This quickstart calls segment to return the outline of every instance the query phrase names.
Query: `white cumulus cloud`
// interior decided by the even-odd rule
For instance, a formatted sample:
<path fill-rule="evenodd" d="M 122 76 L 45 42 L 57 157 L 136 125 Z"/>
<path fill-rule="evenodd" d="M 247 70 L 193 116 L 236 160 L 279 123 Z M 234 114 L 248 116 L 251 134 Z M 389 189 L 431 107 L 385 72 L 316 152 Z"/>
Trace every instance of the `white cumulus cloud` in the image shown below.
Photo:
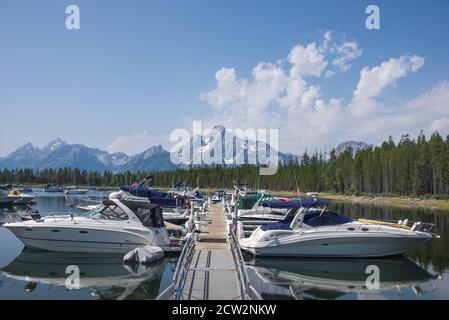
<path fill-rule="evenodd" d="M 346 41 L 345 35 L 338 35 L 329 31 L 324 34 L 320 43 L 298 44 L 293 47 L 286 58 L 272 63 L 263 62 L 255 64 L 250 78 L 239 77 L 233 68 L 222 68 L 216 73 L 217 84 L 214 89 L 200 95 L 200 99 L 210 104 L 214 111 L 213 116 L 205 120 L 206 125 L 222 124 L 230 128 L 279 128 L 280 150 L 299 153 L 306 148 L 310 151 L 327 146 L 334 146 L 339 142 L 351 139 L 358 139 L 377 144 L 392 135 L 397 138 L 400 134 L 407 133 L 413 134 L 421 129 L 434 130 L 439 128 L 449 131 L 448 125 L 449 113 L 449 82 L 442 81 L 416 98 L 397 105 L 378 101 L 386 87 L 395 85 L 400 79 L 416 72 L 424 66 L 424 58 L 417 55 L 405 55 L 395 58 L 389 58 L 375 66 L 363 68 L 360 72 L 360 77 L 349 102 L 339 97 L 324 99 L 318 81 L 347 71 L 351 66 L 351 61 L 363 54 L 356 41 Z"/>

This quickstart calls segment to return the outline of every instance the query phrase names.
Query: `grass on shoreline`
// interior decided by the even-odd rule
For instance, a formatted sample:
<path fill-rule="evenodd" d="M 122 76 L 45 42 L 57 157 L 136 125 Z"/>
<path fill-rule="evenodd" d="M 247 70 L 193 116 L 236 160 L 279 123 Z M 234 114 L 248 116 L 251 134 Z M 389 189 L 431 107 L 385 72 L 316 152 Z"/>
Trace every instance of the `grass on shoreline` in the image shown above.
<path fill-rule="evenodd" d="M 365 204 L 371 204 L 381 206 L 391 206 L 407 208 L 411 208 L 416 207 L 421 208 L 438 209 L 449 210 L 449 200 L 443 199 L 421 198 L 402 196 L 388 196 L 376 195 L 372 196 L 364 195 L 356 196 L 358 195 L 344 195 L 325 192 L 319 194 L 320 198 L 337 201 L 344 201 Z M 271 191 L 276 195 L 288 197 L 297 197 L 297 193 L 289 191 L 278 191 L 280 192 Z M 305 196 L 303 193 L 301 196 Z"/>

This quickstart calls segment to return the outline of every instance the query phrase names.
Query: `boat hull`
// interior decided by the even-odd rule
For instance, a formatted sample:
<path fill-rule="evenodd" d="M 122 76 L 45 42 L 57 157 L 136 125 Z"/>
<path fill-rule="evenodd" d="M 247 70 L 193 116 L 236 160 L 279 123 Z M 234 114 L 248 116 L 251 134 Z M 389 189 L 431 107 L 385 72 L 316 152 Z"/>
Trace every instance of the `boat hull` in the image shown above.
<path fill-rule="evenodd" d="M 109 253 L 124 254 L 136 248 L 151 244 L 149 240 L 151 236 L 149 231 L 147 237 L 130 232 L 124 232 L 116 230 L 106 230 L 79 228 L 65 228 L 60 226 L 42 227 L 13 226 L 14 224 L 3 225 L 8 229 L 20 240 L 28 247 L 49 251 L 81 253 Z"/>
<path fill-rule="evenodd" d="M 84 195 L 88 193 L 90 191 L 88 190 L 66 190 L 65 193 L 67 195 Z"/>
<path fill-rule="evenodd" d="M 296 241 L 287 242 L 275 244 L 262 246 L 252 245 L 250 241 L 243 241 L 251 239 L 244 239 L 241 243 L 241 248 L 257 256 L 276 257 L 304 257 L 345 258 L 372 258 L 396 256 L 401 255 L 431 238 L 430 236 L 414 237 L 393 236 L 381 237 L 364 236 L 356 237 L 352 236 L 350 237 L 316 239 L 303 239 Z"/>

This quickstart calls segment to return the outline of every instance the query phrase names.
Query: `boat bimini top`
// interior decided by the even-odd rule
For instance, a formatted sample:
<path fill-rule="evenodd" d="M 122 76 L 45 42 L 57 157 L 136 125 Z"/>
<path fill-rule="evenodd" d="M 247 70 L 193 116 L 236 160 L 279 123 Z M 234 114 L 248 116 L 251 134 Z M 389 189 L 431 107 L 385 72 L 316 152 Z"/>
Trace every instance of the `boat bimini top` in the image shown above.
<path fill-rule="evenodd" d="M 314 227 L 341 224 L 351 222 L 351 219 L 333 212 L 324 210 L 329 201 L 314 198 L 309 198 L 303 199 L 297 205 L 289 208 L 283 220 L 279 222 L 275 223 L 262 225 L 261 228 L 263 231 L 274 230 L 291 230 L 296 226 L 305 224 L 310 227 Z M 319 208 L 321 207 L 325 208 L 323 210 L 309 210 L 313 208 Z"/>

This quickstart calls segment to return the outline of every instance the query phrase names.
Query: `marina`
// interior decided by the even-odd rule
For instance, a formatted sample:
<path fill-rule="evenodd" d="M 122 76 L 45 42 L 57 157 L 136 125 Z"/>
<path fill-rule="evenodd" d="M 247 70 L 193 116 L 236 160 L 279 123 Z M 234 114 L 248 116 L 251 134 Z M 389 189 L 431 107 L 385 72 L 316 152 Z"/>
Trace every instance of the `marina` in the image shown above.
<path fill-rule="evenodd" d="M 100 253 L 43 251 L 38 249 L 27 247 L 5 228 L 0 226 L 0 249 L 2 253 L 0 260 L 0 297 L 13 297 L 21 299 L 40 299 L 46 297 L 61 299 L 162 299 L 189 300 L 221 299 L 230 300 L 289 299 L 340 299 L 384 297 L 393 297 L 399 299 L 414 299 L 447 298 L 445 289 L 449 267 L 449 257 L 446 251 L 448 218 L 446 212 L 416 208 L 411 209 L 370 206 L 340 202 L 332 202 L 327 205 L 329 210 L 343 213 L 353 220 L 364 218 L 370 220 L 398 220 L 405 217 L 436 224 L 434 232 L 442 236 L 407 252 L 404 257 L 388 257 L 380 259 L 291 258 L 255 257 L 240 249 L 238 228 L 229 224 L 229 211 L 235 203 L 236 197 L 223 197 L 221 201 L 200 206 L 207 209 L 190 216 L 187 222 L 192 228 L 183 242 L 183 250 L 167 254 L 160 260 L 147 264 L 132 265 L 123 262 L 123 253 Z M 88 195 L 68 196 L 61 192 L 51 193 L 33 189 L 37 203 L 31 207 L 19 205 L 2 210 L 1 221 L 7 222 L 5 216 L 15 215 L 16 219 L 24 216 L 32 209 L 44 217 L 52 217 L 58 211 L 57 221 L 63 217 L 82 215 L 85 211 L 82 204 L 91 209 L 110 197 L 111 192 L 90 191 Z M 65 268 L 71 264 L 80 266 L 84 281 L 78 290 L 65 290 L 66 277 Z M 366 289 L 366 267 L 373 264 L 380 268 L 382 277 L 380 288 L 375 290 Z M 166 221 L 166 228 L 184 234 L 186 225 L 172 225 Z"/>

